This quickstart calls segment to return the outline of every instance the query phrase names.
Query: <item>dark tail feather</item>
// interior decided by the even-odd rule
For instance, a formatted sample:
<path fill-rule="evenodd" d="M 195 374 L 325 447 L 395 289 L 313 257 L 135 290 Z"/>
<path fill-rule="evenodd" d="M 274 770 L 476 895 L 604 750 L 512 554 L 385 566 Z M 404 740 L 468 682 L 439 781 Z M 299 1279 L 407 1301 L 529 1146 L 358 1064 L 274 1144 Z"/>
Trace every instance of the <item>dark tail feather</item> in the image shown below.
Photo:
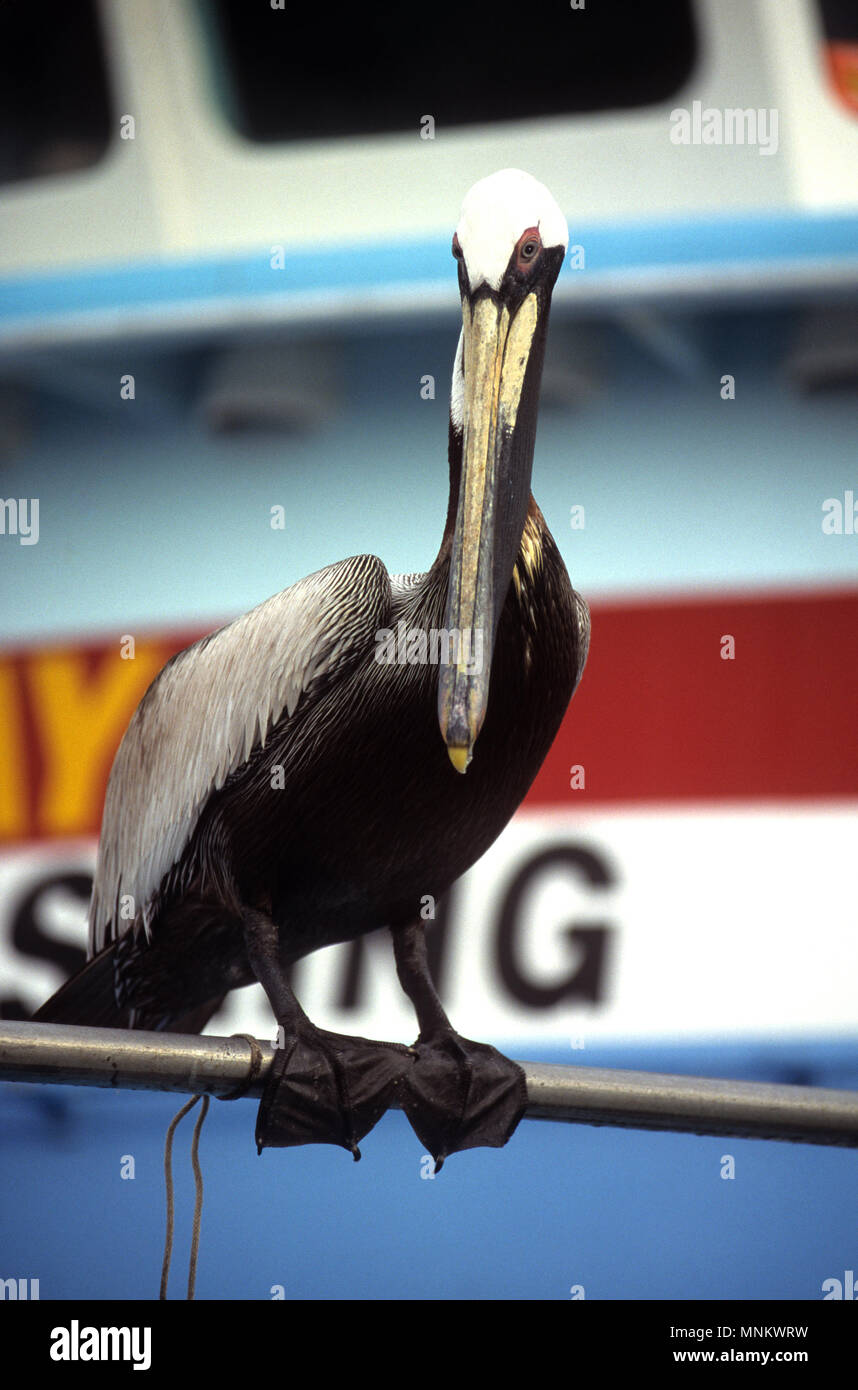
<path fill-rule="evenodd" d="M 55 994 L 33 1014 L 32 1021 L 121 1028 L 128 1027 L 128 1011 L 117 1006 L 114 995 L 114 960 L 116 943 L 112 942 L 67 980 Z"/>
<path fill-rule="evenodd" d="M 114 940 L 62 985 L 60 989 L 35 1012 L 31 1021 L 86 1026 L 121 1028 L 131 1027 L 128 1009 L 117 1005 L 114 990 L 114 960 L 117 944 Z M 179 1017 L 162 1016 L 152 1021 L 138 1015 L 133 1026 L 182 1033 L 199 1033 L 221 1006 L 226 995 L 222 994 L 184 1013 Z"/>

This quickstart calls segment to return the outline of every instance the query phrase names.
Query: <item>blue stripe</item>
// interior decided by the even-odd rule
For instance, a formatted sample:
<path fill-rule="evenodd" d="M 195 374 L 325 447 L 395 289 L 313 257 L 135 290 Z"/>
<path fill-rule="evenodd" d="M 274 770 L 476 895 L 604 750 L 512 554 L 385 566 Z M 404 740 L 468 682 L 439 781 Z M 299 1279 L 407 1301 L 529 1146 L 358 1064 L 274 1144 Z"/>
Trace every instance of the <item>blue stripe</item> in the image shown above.
<path fill-rule="evenodd" d="M 287 252 L 283 269 L 272 269 L 270 248 L 236 257 L 93 267 L 75 271 L 0 279 L 0 317 L 60 314 L 194 300 L 257 299 L 317 291 L 338 291 L 411 284 L 418 279 L 441 279 L 441 265 L 449 282 L 446 259 L 450 246 L 424 242 L 312 252 Z"/>
<path fill-rule="evenodd" d="M 311 293 L 362 293 L 435 284 L 455 295 L 448 237 L 401 242 L 287 252 L 283 269 L 271 269 L 269 248 L 238 256 L 88 267 L 82 270 L 0 277 L 0 320 L 47 317 L 177 304 L 181 302 L 262 301 Z M 674 269 L 678 274 L 691 268 L 801 262 L 832 264 L 858 258 L 858 215 L 814 216 L 750 216 L 693 222 L 571 225 L 571 244 L 584 246 L 586 269 L 575 272 L 566 267 L 566 276 Z"/>
<path fill-rule="evenodd" d="M 643 223 L 629 227 L 610 224 L 591 228 L 579 236 L 570 226 L 571 240 L 585 246 L 587 270 L 601 272 L 635 269 L 756 264 L 783 261 L 838 261 L 858 258 L 858 215 L 844 215 L 833 217 L 761 217 L 654 224 Z"/>

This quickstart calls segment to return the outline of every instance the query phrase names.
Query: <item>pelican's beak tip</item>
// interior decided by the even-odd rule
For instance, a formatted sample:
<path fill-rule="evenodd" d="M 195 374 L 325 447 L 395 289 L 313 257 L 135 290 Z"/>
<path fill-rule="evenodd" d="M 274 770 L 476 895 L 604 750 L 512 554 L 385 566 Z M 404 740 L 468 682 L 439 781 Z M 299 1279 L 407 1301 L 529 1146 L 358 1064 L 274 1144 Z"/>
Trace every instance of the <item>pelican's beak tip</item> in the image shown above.
<path fill-rule="evenodd" d="M 448 745 L 448 755 L 453 766 L 457 772 L 464 775 L 471 760 L 472 753 L 470 748 L 465 746 L 452 746 Z"/>

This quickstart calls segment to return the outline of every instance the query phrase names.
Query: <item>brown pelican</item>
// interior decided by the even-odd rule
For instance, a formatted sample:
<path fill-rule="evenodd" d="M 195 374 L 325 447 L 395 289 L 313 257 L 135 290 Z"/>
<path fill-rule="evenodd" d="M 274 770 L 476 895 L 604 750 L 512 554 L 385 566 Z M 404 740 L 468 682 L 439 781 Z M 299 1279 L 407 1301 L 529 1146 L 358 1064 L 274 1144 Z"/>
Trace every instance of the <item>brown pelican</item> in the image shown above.
<path fill-rule="evenodd" d="M 539 390 L 551 295 L 569 239 L 564 217 L 546 187 L 522 171 L 505 170 L 480 181 L 467 193 L 454 237 L 463 320 L 453 374 L 449 445 L 450 492 L 446 523 L 436 559 L 427 573 L 392 577 L 375 555 L 337 562 L 295 584 L 173 658 L 147 690 L 120 744 L 108 784 L 90 914 L 90 962 L 35 1015 L 41 1021 L 199 1031 L 231 988 L 261 981 L 280 1027 L 281 1046 L 260 1111 L 257 1138 L 260 1146 L 324 1140 L 352 1149 L 385 1109 L 395 1089 L 417 1133 L 439 1162 L 455 1148 L 506 1142 L 525 1106 L 523 1072 L 495 1051 L 456 1034 L 430 981 L 420 909 L 428 894 L 436 901 L 490 846 L 523 800 L 557 732 L 584 667 L 589 641 L 589 609 L 575 591 L 530 488 Z M 391 929 L 399 980 L 415 1007 L 420 1035 L 412 1048 L 343 1037 L 319 1030 L 302 1010 L 288 982 L 290 964 L 320 947 L 383 927 Z"/>

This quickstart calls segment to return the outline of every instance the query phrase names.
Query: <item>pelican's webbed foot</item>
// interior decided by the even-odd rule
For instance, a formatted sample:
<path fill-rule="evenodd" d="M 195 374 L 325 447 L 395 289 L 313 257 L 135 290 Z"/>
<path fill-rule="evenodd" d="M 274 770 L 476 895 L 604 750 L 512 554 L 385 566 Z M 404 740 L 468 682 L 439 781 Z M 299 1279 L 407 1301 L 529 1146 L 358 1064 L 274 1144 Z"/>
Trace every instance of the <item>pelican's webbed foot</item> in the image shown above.
<path fill-rule="evenodd" d="M 435 1159 L 437 1173 L 448 1154 L 478 1146 L 503 1147 L 514 1132 L 527 1104 L 526 1078 L 522 1068 L 491 1046 L 465 1039 L 449 1027 L 428 1039 L 420 1037 L 415 1045 L 416 1061 L 408 1070 L 403 1090 L 403 1108 L 417 1136 Z"/>
<path fill-rule="evenodd" d="M 421 1033 L 415 1046 L 416 1060 L 404 1079 L 402 1107 L 418 1137 L 436 1159 L 436 1173 L 450 1153 L 476 1146 L 501 1147 L 510 1139 L 528 1103 L 524 1070 L 492 1047 L 463 1038 L 453 1028 L 441 1004 L 430 971 L 422 922 L 413 922 L 392 931 L 398 977 L 416 1012 Z"/>
<path fill-rule="evenodd" d="M 412 1066 L 412 1053 L 406 1047 L 326 1032 L 304 1020 L 294 1033 L 285 1037 L 285 1045 L 277 1048 L 257 1115 L 256 1140 L 259 1153 L 266 1147 L 285 1147 L 317 1142 L 332 1143 L 348 1149 L 357 1161 L 360 1157 L 358 1144 L 390 1106 L 405 1071 Z"/>
<path fill-rule="evenodd" d="M 299 1006 L 280 961 L 278 931 L 269 914 L 254 908 L 244 909 L 242 923 L 249 964 L 265 990 L 281 1030 L 282 1046 L 278 1046 L 267 1078 L 257 1116 L 256 1139 L 259 1152 L 266 1147 L 285 1147 L 317 1142 L 339 1144 L 359 1159 L 358 1143 L 390 1106 L 405 1069 L 409 1066 L 414 1055 L 405 1047 L 327 1032 L 316 1027 Z"/>

